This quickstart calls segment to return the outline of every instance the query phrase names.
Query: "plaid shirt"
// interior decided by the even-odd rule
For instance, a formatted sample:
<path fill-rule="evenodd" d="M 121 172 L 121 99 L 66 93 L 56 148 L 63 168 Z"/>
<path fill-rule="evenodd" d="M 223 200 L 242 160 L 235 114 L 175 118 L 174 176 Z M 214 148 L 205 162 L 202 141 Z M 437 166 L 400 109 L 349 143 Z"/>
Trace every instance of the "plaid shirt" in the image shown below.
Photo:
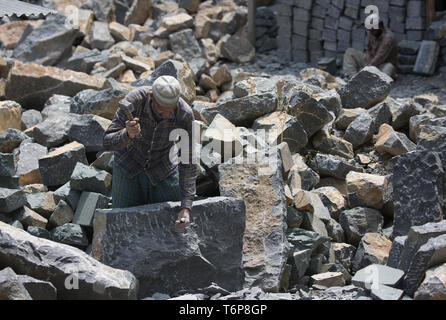
<path fill-rule="evenodd" d="M 374 37 L 370 31 L 369 36 L 367 48 L 367 62 L 371 65 L 378 67 L 385 63 L 391 62 L 396 68 L 398 61 L 398 45 L 396 40 L 391 30 L 385 27 L 382 33 L 379 37 Z"/>
<path fill-rule="evenodd" d="M 126 132 L 125 123 L 128 119 L 124 111 L 118 109 L 111 124 L 106 131 L 103 138 L 103 145 L 106 150 L 115 151 L 115 162 L 129 174 L 132 178 L 145 170 L 152 184 L 156 185 L 170 175 L 176 169 L 177 165 L 169 160 L 169 154 L 174 142 L 169 140 L 169 134 L 173 129 L 181 128 L 187 131 L 189 135 L 189 164 L 178 163 L 181 197 L 181 207 L 191 209 L 196 189 L 196 165 L 192 163 L 192 124 L 194 120 L 193 112 L 190 106 L 181 98 L 174 113 L 169 118 L 163 119 L 158 115 L 152 107 L 152 102 L 149 95 L 151 91 L 151 86 L 142 86 L 129 92 L 124 99 L 134 105 L 133 117 L 139 117 L 142 139 L 130 139 Z"/>

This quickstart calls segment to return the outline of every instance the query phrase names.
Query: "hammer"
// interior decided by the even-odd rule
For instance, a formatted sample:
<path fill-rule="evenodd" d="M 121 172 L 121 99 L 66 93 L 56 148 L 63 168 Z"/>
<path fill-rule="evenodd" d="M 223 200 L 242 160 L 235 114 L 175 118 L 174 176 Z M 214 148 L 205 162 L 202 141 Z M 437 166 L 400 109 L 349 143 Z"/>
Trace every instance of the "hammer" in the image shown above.
<path fill-rule="evenodd" d="M 134 119 L 132 113 L 134 110 L 134 105 L 129 102 L 125 100 L 121 100 L 118 104 L 119 108 L 126 113 L 126 115 L 129 121 L 131 121 Z M 136 138 L 139 139 L 143 136 L 141 134 L 140 132 L 137 136 L 136 134 Z"/>

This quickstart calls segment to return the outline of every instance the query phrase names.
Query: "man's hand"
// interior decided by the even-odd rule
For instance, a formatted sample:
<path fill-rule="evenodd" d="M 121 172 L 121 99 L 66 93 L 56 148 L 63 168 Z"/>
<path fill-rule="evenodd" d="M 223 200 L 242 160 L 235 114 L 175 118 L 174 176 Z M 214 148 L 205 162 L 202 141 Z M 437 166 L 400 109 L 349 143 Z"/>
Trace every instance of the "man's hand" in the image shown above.
<path fill-rule="evenodd" d="M 139 122 L 139 118 L 135 118 L 131 121 L 127 120 L 125 124 L 126 124 L 126 129 L 128 136 L 132 139 L 134 139 L 141 131 Z"/>
<path fill-rule="evenodd" d="M 186 227 L 190 225 L 190 210 L 185 208 L 181 210 L 178 215 L 178 219 L 175 222 L 175 231 L 178 232 L 182 232 Z"/>

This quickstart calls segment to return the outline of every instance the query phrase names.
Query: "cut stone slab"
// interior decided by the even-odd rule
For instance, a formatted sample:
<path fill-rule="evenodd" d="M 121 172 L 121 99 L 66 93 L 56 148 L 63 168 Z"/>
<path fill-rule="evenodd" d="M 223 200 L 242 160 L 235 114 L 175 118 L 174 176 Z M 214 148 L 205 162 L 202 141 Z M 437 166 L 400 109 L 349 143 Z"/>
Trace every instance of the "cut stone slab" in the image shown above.
<path fill-rule="evenodd" d="M 80 162 L 84 164 L 88 164 L 85 151 L 85 147 L 81 144 L 75 141 L 56 149 L 45 156 L 39 159 L 39 166 L 42 183 L 47 186 L 59 186 L 64 184 L 70 180 L 73 171 L 77 163 Z"/>
<path fill-rule="evenodd" d="M 312 144 L 317 150 L 326 154 L 337 155 L 347 159 L 354 159 L 353 145 L 349 142 L 343 139 L 331 134 L 325 130 L 319 130 L 312 138 Z"/>
<path fill-rule="evenodd" d="M 437 237 L 429 239 L 424 245 L 419 248 L 412 261 L 404 279 L 403 284 L 403 291 L 410 296 L 414 296 L 413 295 L 421 283 L 428 268 L 441 264 L 446 263 L 446 233 Z"/>
<path fill-rule="evenodd" d="M 404 275 L 404 271 L 379 264 L 372 264 L 357 271 L 352 279 L 352 284 L 365 289 L 370 290 L 372 285 L 375 284 L 385 285 L 389 287 L 396 287 L 400 284 L 403 279 Z"/>
<path fill-rule="evenodd" d="M 23 186 L 24 185 L 32 184 L 41 182 L 38 159 L 47 154 L 47 148 L 37 143 L 28 143 L 25 141 L 20 145 L 19 149 L 17 165 L 17 174 L 19 177 L 19 184 Z"/>
<path fill-rule="evenodd" d="M 47 66 L 31 63 L 24 64 L 17 60 L 15 60 L 6 83 L 5 92 L 6 99 L 18 102 L 24 109 L 31 109 L 43 104 L 54 94 L 66 95 L 72 97 L 82 90 L 89 89 L 101 90 L 106 84 L 106 79 L 100 76 L 83 73 L 70 70 L 65 70 L 54 67 Z"/>
<path fill-rule="evenodd" d="M 324 272 L 326 273 L 322 273 L 311 276 L 311 278 L 313 281 L 315 285 L 319 285 L 330 288 L 331 287 L 343 287 L 345 284 L 345 280 L 343 274 L 340 272 Z"/>
<path fill-rule="evenodd" d="M 106 130 L 112 122 L 105 118 L 96 115 L 86 114 L 74 120 L 71 125 L 70 129 L 68 133 L 68 138 L 72 141 L 76 141 L 84 145 L 86 152 L 95 152 L 103 150 L 103 137 Z"/>
<path fill-rule="evenodd" d="M 433 75 L 436 69 L 438 57 L 440 52 L 440 47 L 437 41 L 423 40 L 421 44 L 415 64 L 413 70 L 416 74 L 417 73 L 424 75 Z"/>
<path fill-rule="evenodd" d="M 369 109 L 386 98 L 390 91 L 393 79 L 379 70 L 379 69 L 373 66 L 367 66 L 353 76 L 347 84 L 343 87 L 338 88 L 337 90 L 341 98 L 343 107 L 348 109 L 361 108 Z"/>
<path fill-rule="evenodd" d="M 234 198 L 216 197 L 194 202 L 192 209 L 194 213 L 192 224 L 184 233 L 179 234 L 174 231 L 173 224 L 180 206 L 180 202 L 169 202 L 122 209 L 97 210 L 94 218 L 93 257 L 108 265 L 128 269 L 139 279 L 140 285 L 139 296 L 146 297 L 158 292 L 164 292 L 171 295 L 181 289 L 191 290 L 208 286 L 213 282 L 230 291 L 240 290 L 243 282 L 242 256 L 243 234 L 245 227 L 245 206 L 243 200 Z M 135 227 L 140 230 L 135 233 Z M 135 244 L 128 247 L 128 243 Z M 133 221 L 130 225 L 127 221 Z"/>
<path fill-rule="evenodd" d="M 57 300 L 57 291 L 53 284 L 46 281 L 42 281 L 26 275 L 18 275 L 18 278 L 30 295 L 33 300 Z"/>
<path fill-rule="evenodd" d="M 19 147 L 19 146 L 22 142 L 23 141 L 29 139 L 29 137 L 24 133 L 17 129 L 10 128 L 0 132 L 0 152 L 3 153 L 12 153 L 15 148 Z"/>
<path fill-rule="evenodd" d="M 258 118 L 275 111 L 277 107 L 277 99 L 275 94 L 269 93 L 266 94 L 252 95 L 241 98 L 235 99 L 220 103 L 213 107 L 202 109 L 201 114 L 208 124 L 211 123 L 214 118 L 217 114 L 221 114 L 223 116 L 236 126 L 244 126 L 251 127 L 251 124 Z"/>
<path fill-rule="evenodd" d="M 363 170 L 355 166 L 350 164 L 344 159 L 340 157 L 318 153 L 314 159 L 316 170 L 319 172 L 320 176 L 331 176 L 338 179 L 345 179 L 348 173 L 352 171 L 361 172 Z"/>
<path fill-rule="evenodd" d="M 25 205 L 26 201 L 25 193 L 22 190 L 18 189 L 14 189 L 0 188 L 0 209 L 2 213 L 10 213 L 17 209 L 18 209 L 24 205 Z"/>
<path fill-rule="evenodd" d="M 88 191 L 100 193 L 105 195 L 109 195 L 111 191 L 112 175 L 106 171 L 97 169 L 87 165 L 81 162 L 78 162 L 75 167 L 71 176 L 70 181 L 70 188 L 74 190 L 84 191 Z"/>
<path fill-rule="evenodd" d="M 393 174 L 392 178 L 394 210 L 394 225 L 392 237 L 403 236 L 409 232 L 410 227 L 425 224 L 429 222 L 437 222 L 442 219 L 443 187 L 443 183 L 442 178 L 444 174 L 440 157 L 437 152 L 425 151 L 414 151 L 392 158 Z"/>
<path fill-rule="evenodd" d="M 51 215 L 49 219 L 50 224 L 56 227 L 64 225 L 64 224 L 72 222 L 74 216 L 74 212 L 73 210 L 68 203 L 63 200 L 60 200 L 57 205 L 57 206 Z"/>
<path fill-rule="evenodd" d="M 103 209 L 108 208 L 109 198 L 101 194 L 93 192 L 87 192 L 83 191 L 81 195 L 73 219 L 73 223 L 78 224 L 85 227 L 92 227 L 93 223 L 94 213 L 96 209 Z"/>
<path fill-rule="evenodd" d="M 359 206 L 365 206 L 381 210 L 384 204 L 385 191 L 388 184 L 388 180 L 387 176 L 383 176 L 351 171 L 346 177 L 348 197 L 348 201 L 351 208 Z"/>
<path fill-rule="evenodd" d="M 29 293 L 24 286 L 20 281 L 17 275 L 14 270 L 9 267 L 5 267 L 4 269 L 0 271 L 0 300 L 33 300 Z"/>
<path fill-rule="evenodd" d="M 21 110 L 22 112 L 21 106 L 17 103 L 13 101 L 0 101 L 0 132 L 9 128 L 12 128 L 20 130 L 21 128 Z"/>
<path fill-rule="evenodd" d="M 26 37 L 22 37 L 13 51 L 13 57 L 24 62 L 33 62 L 42 65 L 55 65 L 62 58 L 71 52 L 71 48 L 75 39 L 79 35 L 78 30 L 68 23 L 68 18 L 61 14 L 48 16 L 41 25 L 35 28 L 30 28 L 30 32 Z"/>
<path fill-rule="evenodd" d="M 377 233 L 366 233 L 361 239 L 355 255 L 354 259 L 352 263 L 352 271 L 356 272 L 357 271 L 371 264 L 386 264 L 390 249 L 391 245 L 391 241 L 387 238 L 381 234 Z"/>
<path fill-rule="evenodd" d="M 351 270 L 351 266 L 356 250 L 356 248 L 352 245 L 345 243 L 334 243 L 333 242 L 332 247 L 334 251 L 336 261 L 337 261 L 343 265 L 348 271 Z"/>
<path fill-rule="evenodd" d="M 375 126 L 373 118 L 366 112 L 360 114 L 354 121 L 350 123 L 345 132 L 343 139 L 350 142 L 354 149 L 368 142 L 373 136 Z"/>
<path fill-rule="evenodd" d="M 44 217 L 45 219 L 49 219 L 50 216 L 56 207 L 56 205 L 53 194 L 52 192 L 41 192 L 37 193 L 26 194 L 26 204 L 28 207 Z"/>
<path fill-rule="evenodd" d="M 296 153 L 306 146 L 308 142 L 306 133 L 303 127 L 295 117 L 280 111 L 277 111 L 259 118 L 255 120 L 252 129 L 257 130 L 262 129 L 266 131 L 266 141 L 271 145 L 277 145 L 283 142 L 287 143 L 292 153 Z"/>
<path fill-rule="evenodd" d="M 11 177 L 15 175 L 14 157 L 12 153 L 0 153 L 0 176 L 9 177 Z"/>
<path fill-rule="evenodd" d="M 399 289 L 393 288 L 385 285 L 379 284 L 375 286 L 372 285 L 370 294 L 373 299 L 378 300 L 383 300 L 387 301 L 394 300 L 401 300 L 404 294 L 404 291 Z"/>
<path fill-rule="evenodd" d="M 10 266 L 20 274 L 25 274 L 37 279 L 50 282 L 56 287 L 58 299 L 136 299 L 138 288 L 138 283 L 135 277 L 128 271 L 114 269 L 99 262 L 79 249 L 52 241 L 35 237 L 24 231 L 0 222 L 0 267 Z M 65 282 L 68 276 L 70 281 L 77 277 L 79 289 L 75 290 L 66 289 Z M 24 250 L 16 250 L 19 246 Z"/>
<path fill-rule="evenodd" d="M 83 90 L 75 95 L 71 100 L 69 107 L 69 112 L 77 114 L 93 114 L 106 119 L 112 120 L 118 108 L 118 102 L 126 96 L 127 91 L 113 88 L 109 88 L 101 91 L 91 89 Z M 95 129 L 101 131 L 105 121 L 101 119 Z M 90 140 L 89 145 L 98 146 L 98 137 Z M 88 122 L 98 120 L 94 118 L 84 117 L 86 118 L 80 118 L 81 123 L 86 120 Z M 82 139 L 86 139 L 84 135 L 81 135 Z"/>
<path fill-rule="evenodd" d="M 444 276 L 446 272 L 446 263 L 437 266 L 433 267 L 427 270 L 424 279 L 422 283 L 418 288 L 414 295 L 414 300 L 446 300 L 446 281 L 444 280 Z"/>
<path fill-rule="evenodd" d="M 387 124 L 383 124 L 380 128 L 377 136 L 377 140 L 375 144 L 375 148 L 378 152 L 383 153 L 387 153 L 393 156 L 397 156 L 408 152 L 416 150 L 417 146 L 403 133 L 398 132 L 394 131 L 392 127 Z"/>
<path fill-rule="evenodd" d="M 362 207 L 358 207 L 353 209 L 343 211 L 340 216 L 339 221 L 344 231 L 349 244 L 357 246 L 362 238 L 366 233 L 375 232 L 380 232 L 382 229 L 383 221 L 383 217 L 381 213 L 377 210 L 370 208 Z"/>
<path fill-rule="evenodd" d="M 65 200 L 70 206 L 73 210 L 76 210 L 80 197 L 81 193 L 80 191 L 71 189 L 70 187 L 70 183 L 68 180 L 68 182 L 55 191 L 54 190 L 53 194 L 55 201 L 55 203 L 59 204 L 60 200 Z"/>
<path fill-rule="evenodd" d="M 278 292 L 282 275 L 290 248 L 285 234 L 287 227 L 286 222 L 287 214 L 284 184 L 281 171 L 276 163 L 260 162 L 253 164 L 238 164 L 232 160 L 219 166 L 219 181 L 220 195 L 239 198 L 244 200 L 246 205 L 246 227 L 243 238 L 243 264 L 245 275 L 245 284 L 255 283 L 266 291 Z M 269 194 L 268 200 L 264 195 Z"/>
<path fill-rule="evenodd" d="M 86 232 L 82 229 L 80 225 L 75 224 L 71 223 L 67 223 L 57 227 L 51 230 L 50 235 L 51 233 L 51 239 L 56 242 L 65 244 L 80 248 L 81 249 L 85 249 L 89 244 Z"/>

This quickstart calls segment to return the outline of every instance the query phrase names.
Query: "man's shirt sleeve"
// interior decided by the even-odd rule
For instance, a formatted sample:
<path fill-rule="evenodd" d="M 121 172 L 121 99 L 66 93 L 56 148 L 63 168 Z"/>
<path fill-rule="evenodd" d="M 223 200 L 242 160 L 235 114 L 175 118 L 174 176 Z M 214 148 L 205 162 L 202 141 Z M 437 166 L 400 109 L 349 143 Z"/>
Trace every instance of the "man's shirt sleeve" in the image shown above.
<path fill-rule="evenodd" d="M 377 67 L 381 66 L 387 59 L 392 51 L 394 46 L 393 41 L 393 37 L 388 33 L 386 33 L 383 38 L 379 46 L 376 54 L 371 61 L 370 64 Z"/>

